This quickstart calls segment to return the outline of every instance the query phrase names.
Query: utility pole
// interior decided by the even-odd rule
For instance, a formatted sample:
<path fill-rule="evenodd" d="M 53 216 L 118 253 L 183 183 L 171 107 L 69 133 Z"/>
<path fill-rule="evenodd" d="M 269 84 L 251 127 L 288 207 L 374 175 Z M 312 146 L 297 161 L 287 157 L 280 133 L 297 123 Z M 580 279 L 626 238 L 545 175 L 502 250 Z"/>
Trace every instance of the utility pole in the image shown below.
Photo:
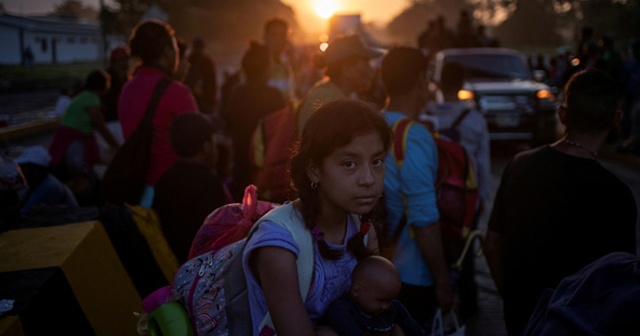
<path fill-rule="evenodd" d="M 108 47 L 107 36 L 105 26 L 106 16 L 107 16 L 105 7 L 104 0 L 100 0 L 100 24 L 102 39 L 102 59 L 104 64 L 104 68 L 108 66 L 108 59 L 107 55 L 108 51 Z"/>

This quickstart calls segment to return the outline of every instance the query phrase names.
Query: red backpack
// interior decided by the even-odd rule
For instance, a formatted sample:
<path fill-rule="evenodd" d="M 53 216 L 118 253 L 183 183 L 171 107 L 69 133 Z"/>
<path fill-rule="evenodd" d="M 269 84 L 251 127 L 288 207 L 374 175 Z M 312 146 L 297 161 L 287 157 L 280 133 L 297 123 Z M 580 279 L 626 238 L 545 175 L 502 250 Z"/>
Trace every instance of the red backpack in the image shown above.
<path fill-rule="evenodd" d="M 438 165 L 436 183 L 437 206 L 440 214 L 441 231 L 443 239 L 443 246 L 446 260 L 451 264 L 455 262 L 462 252 L 465 242 L 471 231 L 475 218 L 477 204 L 479 200 L 479 194 L 474 165 L 469 155 L 461 144 L 444 138 L 437 133 L 431 133 L 438 149 Z M 393 125 L 394 135 L 394 142 L 392 151 L 399 168 L 401 168 L 405 155 L 406 142 L 410 126 L 417 123 L 407 118 L 402 118 Z"/>
<path fill-rule="evenodd" d="M 287 106 L 262 118 L 252 136 L 249 155 L 252 168 L 252 180 L 260 191 L 260 198 L 274 202 L 282 203 L 290 199 L 292 191 L 290 183 L 289 160 L 294 149 L 294 145 L 297 139 L 297 124 L 296 111 L 288 104 Z"/>

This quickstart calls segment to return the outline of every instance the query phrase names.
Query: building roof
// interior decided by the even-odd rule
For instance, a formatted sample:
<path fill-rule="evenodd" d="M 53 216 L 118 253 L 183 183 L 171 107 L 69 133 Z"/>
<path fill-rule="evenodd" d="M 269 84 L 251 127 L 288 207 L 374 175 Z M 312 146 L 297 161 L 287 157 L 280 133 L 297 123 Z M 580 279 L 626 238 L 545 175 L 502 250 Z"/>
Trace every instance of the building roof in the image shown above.
<path fill-rule="evenodd" d="M 4 14 L 0 16 L 0 26 L 7 26 L 25 30 L 31 32 L 53 33 L 74 34 L 100 34 L 100 23 L 97 21 L 69 17 L 49 16 L 20 16 Z"/>

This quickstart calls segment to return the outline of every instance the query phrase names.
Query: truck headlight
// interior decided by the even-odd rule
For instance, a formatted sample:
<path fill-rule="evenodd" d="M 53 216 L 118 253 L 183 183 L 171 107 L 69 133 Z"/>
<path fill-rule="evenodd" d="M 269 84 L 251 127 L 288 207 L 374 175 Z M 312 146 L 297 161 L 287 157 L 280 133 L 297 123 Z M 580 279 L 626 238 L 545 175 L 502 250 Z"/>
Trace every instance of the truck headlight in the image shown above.
<path fill-rule="evenodd" d="M 472 91 L 466 90 L 459 90 L 458 93 L 458 99 L 461 100 L 470 100 L 474 98 L 474 95 Z"/>
<path fill-rule="evenodd" d="M 551 91 L 544 89 L 545 90 L 540 90 L 536 92 L 536 96 L 538 100 L 544 103 L 552 103 L 556 100 L 555 96 Z"/>

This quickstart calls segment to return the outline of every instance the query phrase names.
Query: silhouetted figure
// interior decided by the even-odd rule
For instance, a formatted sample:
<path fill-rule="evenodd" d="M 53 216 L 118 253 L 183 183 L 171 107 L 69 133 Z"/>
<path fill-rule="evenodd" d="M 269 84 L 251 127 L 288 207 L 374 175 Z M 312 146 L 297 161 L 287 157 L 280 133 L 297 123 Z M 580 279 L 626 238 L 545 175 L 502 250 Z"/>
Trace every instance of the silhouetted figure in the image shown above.
<path fill-rule="evenodd" d="M 124 85 L 129 79 L 129 53 L 127 49 L 122 47 L 112 50 L 108 67 L 106 70 L 111 79 L 111 84 L 104 98 L 104 118 L 106 122 L 118 120 L 118 104 L 121 92 Z"/>
<path fill-rule="evenodd" d="M 368 47 L 358 35 L 347 35 L 339 38 L 331 42 L 324 55 L 327 68 L 326 73 L 327 78 L 316 83 L 309 92 L 298 108 L 298 133 L 302 132 L 306 121 L 321 106 L 332 101 L 344 98 L 357 98 L 356 93 L 367 90 L 372 84 L 375 73 L 369 60 L 381 56 L 380 52 Z"/>
<path fill-rule="evenodd" d="M 122 91 L 119 106 L 120 119 L 124 138 L 129 138 L 141 121 L 157 84 L 164 78 L 173 78 L 178 64 L 178 49 L 172 28 L 167 24 L 154 20 L 141 22 L 134 30 L 129 43 L 132 56 L 140 59 L 141 63 L 131 80 L 126 84 Z M 173 79 L 160 98 L 153 119 L 153 134 L 150 152 L 151 156 L 150 168 L 146 178 L 146 187 L 140 204 L 146 207 L 151 207 L 153 196 L 153 187 L 160 176 L 170 167 L 177 157 L 171 146 L 170 137 L 171 125 L 176 117 L 184 113 L 195 113 L 199 111 L 192 94 L 187 86 Z"/>
<path fill-rule="evenodd" d="M 555 288 L 560 280 L 606 254 L 618 251 L 636 253 L 636 207 L 633 195 L 624 183 L 600 164 L 597 153 L 604 143 L 609 132 L 619 119 L 617 109 L 618 95 L 613 81 L 603 72 L 588 69 L 575 74 L 566 85 L 564 104 L 558 108 L 558 117 L 566 127 L 565 136 L 555 143 L 517 154 L 506 166 L 496 197 L 484 246 L 484 251 L 497 287 L 504 299 L 504 317 L 509 335 L 520 336 L 545 288 Z"/>
<path fill-rule="evenodd" d="M 252 169 L 249 158 L 249 151 L 252 135 L 257 126 L 260 119 L 268 114 L 285 107 L 285 101 L 280 91 L 267 84 L 270 72 L 270 56 L 269 49 L 256 43 L 251 43 L 250 47 L 243 57 L 242 62 L 242 68 L 246 82 L 232 90 L 227 108 L 222 112 L 226 122 L 226 129 L 233 141 L 233 174 L 232 193 L 235 199 L 241 199 L 246 186 L 252 183 L 250 173 Z"/>
<path fill-rule="evenodd" d="M 281 92 L 286 101 L 294 103 L 298 100 L 295 93 L 296 88 L 294 72 L 292 65 L 292 52 L 289 39 L 290 31 L 288 23 L 282 19 L 278 18 L 269 19 L 265 24 L 263 34 L 264 45 L 268 48 L 270 56 L 269 58 L 270 62 L 268 84 Z"/>
<path fill-rule="evenodd" d="M 203 38 L 195 38 L 192 43 L 192 51 L 188 58 L 190 64 L 190 68 L 185 80 L 185 83 L 189 86 L 196 100 L 200 112 L 209 115 L 213 113 L 216 105 L 217 91 L 217 85 L 216 68 L 214 60 L 205 53 L 205 43 Z"/>
<path fill-rule="evenodd" d="M 187 113 L 177 117 L 171 128 L 171 144 L 179 158 L 172 165 L 159 179 L 155 186 L 155 194 L 153 205 L 160 219 L 164 234 L 179 263 L 186 263 L 193 238 L 208 215 L 217 208 L 225 204 L 225 193 L 222 181 L 217 175 L 214 168 L 217 160 L 216 145 L 214 138 L 214 127 L 207 117 L 201 114 Z"/>
<path fill-rule="evenodd" d="M 399 300 L 406 306 L 410 313 L 421 325 L 430 324 L 438 307 L 446 313 L 452 309 L 454 298 L 452 287 L 442 245 L 440 217 L 437 206 L 435 185 L 437 174 L 437 147 L 430 132 L 421 124 L 413 123 L 408 126 L 404 162 L 400 164 L 390 152 L 385 159 L 386 170 L 384 192 L 389 226 L 385 236 L 390 237 L 399 234 L 392 260 L 399 272 L 402 284 Z M 383 114 L 387 124 L 391 127 L 406 118 L 416 120 L 426 103 L 428 91 L 425 76 L 428 64 L 427 59 L 418 49 L 403 47 L 390 50 L 382 60 L 382 79 L 389 96 L 389 103 Z"/>

